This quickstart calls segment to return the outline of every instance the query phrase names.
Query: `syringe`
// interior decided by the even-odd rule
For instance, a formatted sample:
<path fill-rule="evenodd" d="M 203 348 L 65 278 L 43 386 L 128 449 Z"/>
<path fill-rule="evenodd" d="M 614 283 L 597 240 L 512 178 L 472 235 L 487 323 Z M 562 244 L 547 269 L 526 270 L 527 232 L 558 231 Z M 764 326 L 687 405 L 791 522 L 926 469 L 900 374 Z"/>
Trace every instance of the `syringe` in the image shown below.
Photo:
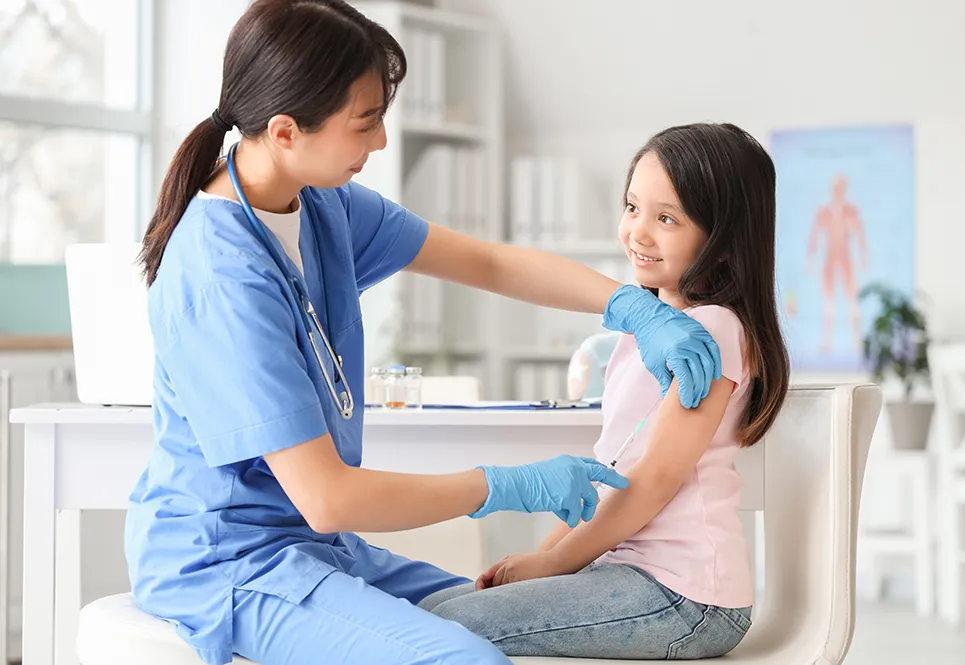
<path fill-rule="evenodd" d="M 617 451 L 609 464 L 610 467 L 615 469 L 615 467 L 620 458 L 624 455 L 630 444 L 634 440 L 636 436 L 646 423 L 652 413 L 661 402 L 663 400 L 658 400 L 651 409 L 630 434 Z M 600 487 L 600 483 L 596 483 L 596 487 Z"/>

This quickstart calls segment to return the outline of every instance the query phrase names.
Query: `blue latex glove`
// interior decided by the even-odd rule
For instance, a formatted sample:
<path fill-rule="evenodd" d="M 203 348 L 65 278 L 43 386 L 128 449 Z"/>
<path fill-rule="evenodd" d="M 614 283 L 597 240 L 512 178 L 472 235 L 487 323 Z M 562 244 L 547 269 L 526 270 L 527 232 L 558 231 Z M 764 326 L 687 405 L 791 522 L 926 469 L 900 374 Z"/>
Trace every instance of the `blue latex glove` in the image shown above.
<path fill-rule="evenodd" d="M 721 379 L 721 363 L 718 345 L 702 325 L 691 317 L 663 302 L 646 289 L 631 285 L 625 285 L 612 294 L 605 310 L 603 324 L 608 329 L 633 334 L 645 365 L 658 381 L 664 396 L 676 376 L 680 401 L 685 408 L 694 408 L 709 392 L 712 380 Z"/>
<path fill-rule="evenodd" d="M 593 482 L 600 482 L 620 490 L 628 487 L 628 480 L 611 468 L 593 459 L 562 455 L 549 460 L 518 466 L 484 466 L 489 492 L 486 502 L 477 512 L 468 515 L 473 518 L 481 518 L 493 512 L 506 510 L 528 512 L 551 511 L 572 528 L 576 527 L 581 520 L 590 521 L 594 516 L 598 500 L 598 494 Z"/>

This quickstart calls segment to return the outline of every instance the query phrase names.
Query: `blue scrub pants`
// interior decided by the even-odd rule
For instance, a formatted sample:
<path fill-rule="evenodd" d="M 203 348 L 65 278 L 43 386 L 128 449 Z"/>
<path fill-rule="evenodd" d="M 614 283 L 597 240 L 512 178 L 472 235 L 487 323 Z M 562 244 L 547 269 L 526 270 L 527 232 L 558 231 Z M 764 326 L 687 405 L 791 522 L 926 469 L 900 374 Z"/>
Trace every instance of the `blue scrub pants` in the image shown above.
<path fill-rule="evenodd" d="M 466 578 L 453 575 L 427 563 L 411 561 L 359 540 L 358 563 L 345 572 L 331 572 L 299 605 L 262 592 L 236 589 L 234 593 L 233 650 L 238 654 L 263 665 L 508 665 L 510 661 L 497 647 L 457 623 L 443 619 L 417 607 L 421 600 L 436 591 L 469 582 Z"/>

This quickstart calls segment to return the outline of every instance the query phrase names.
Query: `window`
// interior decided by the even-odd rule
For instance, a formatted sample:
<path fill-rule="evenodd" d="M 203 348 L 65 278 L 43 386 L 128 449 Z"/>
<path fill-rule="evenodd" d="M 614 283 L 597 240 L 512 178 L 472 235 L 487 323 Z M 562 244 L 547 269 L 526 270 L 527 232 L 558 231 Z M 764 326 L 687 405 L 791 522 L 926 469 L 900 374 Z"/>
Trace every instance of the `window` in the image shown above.
<path fill-rule="evenodd" d="M 151 180 L 149 170 L 153 120 L 151 111 L 153 12 L 153 0 L 0 0 L 0 261 L 19 263 L 62 262 L 64 246 L 73 242 L 134 241 L 140 236 L 149 213 Z"/>

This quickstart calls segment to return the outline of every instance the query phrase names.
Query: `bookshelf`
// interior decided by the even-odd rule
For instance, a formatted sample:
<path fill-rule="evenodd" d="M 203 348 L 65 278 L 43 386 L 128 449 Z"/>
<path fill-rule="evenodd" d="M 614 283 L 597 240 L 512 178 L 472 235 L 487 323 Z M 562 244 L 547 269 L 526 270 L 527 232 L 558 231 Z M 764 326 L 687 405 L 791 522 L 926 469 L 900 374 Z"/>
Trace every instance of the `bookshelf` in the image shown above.
<path fill-rule="evenodd" d="M 413 137 L 421 136 L 430 139 L 457 141 L 463 141 L 471 143 L 482 143 L 486 138 L 478 126 L 466 123 L 450 122 L 443 122 L 420 119 L 403 119 L 403 133 L 408 136 Z"/>
<path fill-rule="evenodd" d="M 517 246 L 537 249 L 573 258 L 582 261 L 601 259 L 624 258 L 624 252 L 615 238 L 611 240 L 594 239 L 579 241 L 562 242 L 550 241 L 543 242 L 539 241 L 515 241 L 511 243 Z"/>
<path fill-rule="evenodd" d="M 499 33 L 486 19 L 403 2 L 358 1 L 355 6 L 394 35 L 405 49 L 409 72 L 386 116 L 387 148 L 370 156 L 366 169 L 355 179 L 433 222 L 476 237 L 497 241 L 504 239 L 504 134 L 503 63 Z M 370 366 L 397 363 L 420 365 L 427 374 L 469 374 L 479 377 L 485 398 L 498 398 L 505 383 L 503 358 L 498 344 L 498 303 L 493 295 L 404 272 L 383 282 L 361 296 L 366 328 L 366 361 Z"/>
<path fill-rule="evenodd" d="M 628 281 L 627 262 L 616 238 L 617 212 L 611 204 L 617 199 L 612 184 L 595 187 L 579 162 L 565 155 L 505 155 L 503 52 L 498 28 L 485 19 L 400 1 L 356 1 L 355 6 L 389 30 L 402 43 L 410 69 L 386 118 L 387 149 L 373 154 L 357 180 L 433 222 L 479 238 L 538 249 L 574 259 L 620 281 Z M 366 330 L 366 361 L 369 366 L 400 363 L 420 365 L 427 375 L 467 374 L 479 377 L 485 399 L 537 399 L 565 397 L 565 371 L 572 354 L 585 337 L 602 331 L 600 316 L 555 311 L 402 272 L 361 296 Z"/>

